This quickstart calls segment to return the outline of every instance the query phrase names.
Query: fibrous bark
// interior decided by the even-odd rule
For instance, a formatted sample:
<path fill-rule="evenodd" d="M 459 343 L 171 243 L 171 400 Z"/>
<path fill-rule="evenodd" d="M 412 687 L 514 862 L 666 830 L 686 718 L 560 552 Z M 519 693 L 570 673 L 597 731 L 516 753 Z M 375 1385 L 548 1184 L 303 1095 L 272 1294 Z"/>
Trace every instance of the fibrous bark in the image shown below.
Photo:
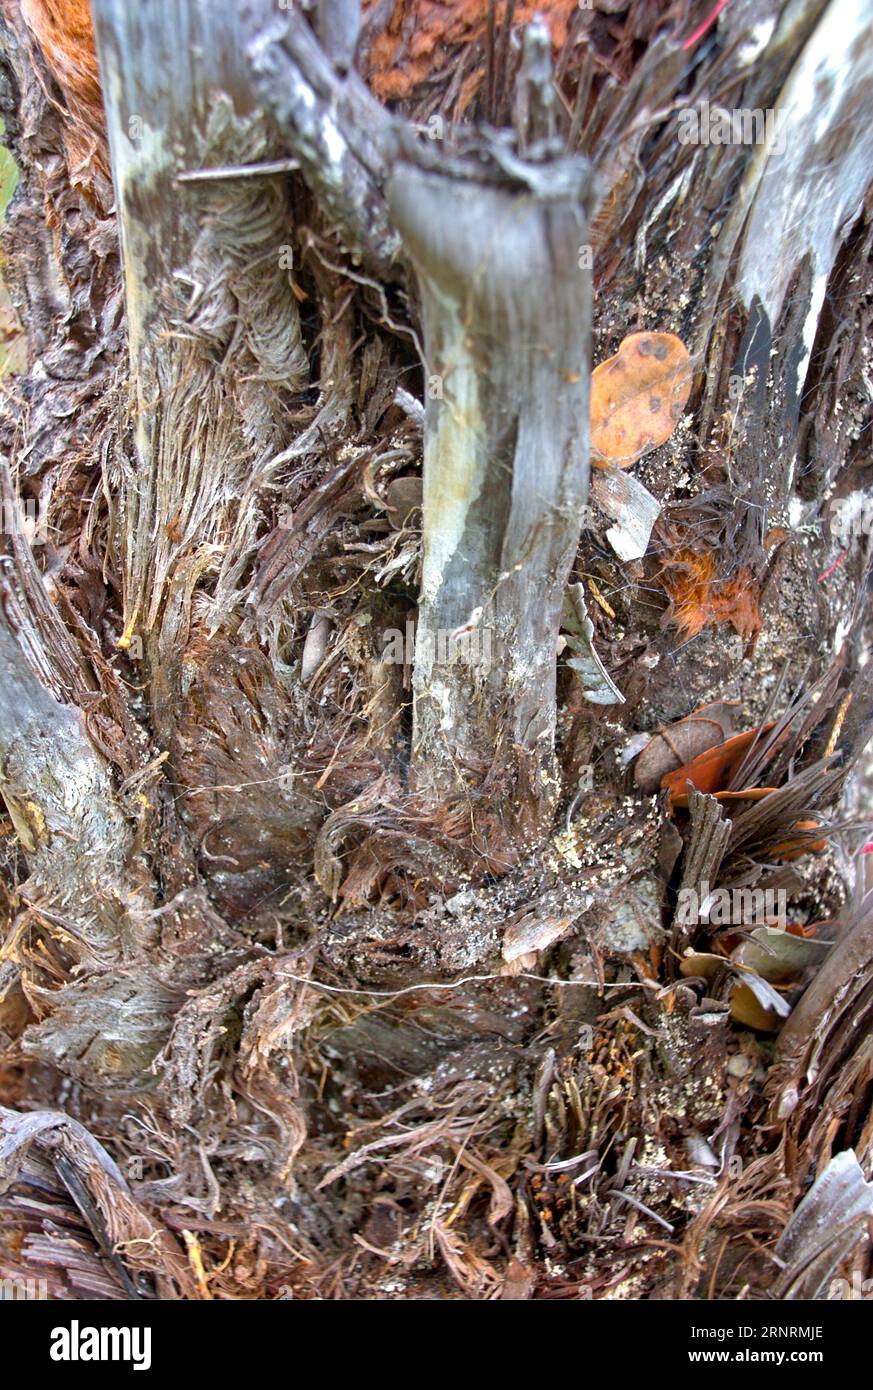
<path fill-rule="evenodd" d="M 360 45 L 356 0 L 283 10 L 269 4 L 96 2 L 118 215 L 113 221 L 93 50 L 69 61 L 55 1 L 28 0 L 11 25 L 4 110 L 24 177 L 5 235 L 16 299 L 32 326 L 31 367 L 3 421 L 3 497 L 48 498 L 48 544 L 31 552 L 17 530 L 6 542 L 0 656 L 10 687 L 0 718 L 9 819 L 2 827 L 0 1038 L 12 1065 L 0 1077 L 21 1114 L 0 1114 L 6 1152 L 31 1150 L 0 1199 L 0 1272 L 42 1259 L 63 1295 L 188 1297 L 341 1297 L 759 1297 L 775 1287 L 772 1251 L 811 1175 L 848 1146 L 868 1165 L 870 1048 L 869 915 L 838 914 L 847 860 L 834 854 L 771 865 L 778 842 L 860 836 L 827 822 L 870 733 L 868 552 L 853 539 L 835 559 L 826 489 L 864 487 L 870 410 L 862 351 L 871 233 L 865 195 L 867 55 L 854 51 L 861 90 L 845 81 L 844 34 L 855 51 L 865 10 L 838 0 L 734 0 L 691 45 L 695 6 L 550 4 L 556 47 L 525 5 L 368 3 Z M 770 1096 L 760 1094 L 772 1049 L 679 967 L 686 937 L 668 933 L 676 893 L 708 882 L 787 886 L 794 926 L 847 932 L 808 992 L 798 979 Z M 596 510 L 583 537 L 591 279 L 595 362 L 638 329 L 674 331 L 695 351 L 696 389 L 673 440 L 636 465 L 661 515 L 619 556 Z M 670 751 L 676 721 L 736 701 L 738 724 L 783 720 L 770 756 L 751 760 L 757 796 L 746 809 L 693 794 L 691 821 L 664 820 L 657 784 L 630 792 L 630 745 L 653 731 Z M 785 148 L 678 142 L 678 116 L 700 103 L 792 110 Z M 679 552 L 760 611 L 738 654 L 727 599 L 681 636 L 664 593 Z M 594 709 L 554 641 L 567 577 L 597 665 L 626 703 Z M 417 622 L 416 671 L 386 659 L 382 635 Z M 801 653 L 798 698 L 778 673 Z M 44 1228 L 75 1223 L 79 1253 Z M 126 277 L 125 322 L 116 255 L 120 227 Z M 376 52 L 397 54 L 397 71 L 372 70 Z M 367 91 L 370 85 L 398 98 L 390 115 Z M 701 920 L 692 944 L 722 948 Z M 592 218 L 586 156 L 602 198 Z M 106 1137 L 107 1159 L 73 1118 Z"/>

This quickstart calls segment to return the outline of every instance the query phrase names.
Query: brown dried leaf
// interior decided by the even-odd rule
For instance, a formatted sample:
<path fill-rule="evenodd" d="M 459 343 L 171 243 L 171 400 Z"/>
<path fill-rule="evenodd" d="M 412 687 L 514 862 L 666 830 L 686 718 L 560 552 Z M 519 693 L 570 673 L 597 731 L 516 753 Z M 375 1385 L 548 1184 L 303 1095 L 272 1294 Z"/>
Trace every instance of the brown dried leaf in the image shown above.
<path fill-rule="evenodd" d="M 617 353 L 593 370 L 591 386 L 591 452 L 593 466 L 603 468 L 613 464 L 627 468 L 646 453 L 666 442 L 675 429 L 689 398 L 692 379 L 691 359 L 682 341 L 673 334 L 644 332 L 630 335 L 622 341 Z"/>
<path fill-rule="evenodd" d="M 399 529 L 414 522 L 417 514 L 421 510 L 423 497 L 423 485 L 421 477 L 411 476 L 402 476 L 391 481 L 385 491 L 385 497 L 389 521 L 393 529 Z"/>
<path fill-rule="evenodd" d="M 767 984 L 756 977 L 750 977 L 756 987 L 747 982 L 737 984 L 731 992 L 730 1003 L 731 1016 L 734 1022 L 761 1032 L 778 1032 L 784 1017 L 777 1008 L 767 1006 L 758 996 L 756 990 Z"/>
<path fill-rule="evenodd" d="M 572 916 L 566 917 L 542 916 L 531 913 L 509 926 L 504 935 L 502 952 L 505 961 L 511 962 L 530 953 L 534 954 L 544 950 L 550 945 L 564 936 L 569 930 L 574 919 Z"/>
<path fill-rule="evenodd" d="M 788 1012 L 788 1006 L 772 985 L 748 968 L 742 968 L 742 978 L 738 978 L 735 971 L 728 993 L 731 1018 L 735 1022 L 762 1032 L 777 1032 Z M 728 959 L 714 953 L 689 951 L 680 961 L 680 971 L 683 977 L 702 979 L 709 985 L 721 973 L 737 966 L 735 956 Z"/>
<path fill-rule="evenodd" d="M 711 748 L 722 744 L 732 731 L 732 717 L 738 701 L 717 701 L 701 707 L 668 727 L 657 731 L 636 760 L 634 778 L 637 787 L 645 793 L 654 793 L 660 786 L 662 777 Z"/>
<path fill-rule="evenodd" d="M 755 741 L 762 738 L 774 727 L 771 722 L 760 727 L 736 735 L 700 754 L 675 770 L 664 775 L 661 782 L 662 789 L 668 791 L 668 809 L 687 806 L 688 782 L 699 791 L 711 794 L 724 791 Z"/>
<path fill-rule="evenodd" d="M 442 70 L 452 74 L 466 52 L 488 44 L 489 5 L 486 0 L 452 0 L 448 3 L 429 0 L 364 0 L 363 9 L 366 21 L 362 41 L 365 71 L 372 90 L 383 101 L 402 100 L 416 102 L 433 93 Z M 553 49 L 556 59 L 567 42 L 579 9 L 578 0 L 549 0 L 548 13 Z M 452 118 L 457 120 L 485 81 L 485 62 L 474 62 L 466 82 L 462 84 Z M 519 0 L 512 12 L 513 25 L 520 28 L 530 23 L 543 7 L 540 0 Z"/>

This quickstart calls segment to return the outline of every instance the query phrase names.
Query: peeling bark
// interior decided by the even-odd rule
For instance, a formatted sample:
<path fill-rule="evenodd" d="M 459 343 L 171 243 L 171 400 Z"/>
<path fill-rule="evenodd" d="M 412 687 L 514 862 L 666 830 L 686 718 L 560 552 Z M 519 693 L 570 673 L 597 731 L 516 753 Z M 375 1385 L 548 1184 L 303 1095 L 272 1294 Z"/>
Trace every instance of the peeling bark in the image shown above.
<path fill-rule="evenodd" d="M 746 530 L 749 545 L 761 545 L 771 505 L 791 490 L 807 462 L 798 455 L 798 432 L 802 399 L 814 379 L 809 372 L 828 289 L 840 250 L 862 212 L 873 166 L 873 129 L 869 117 L 873 93 L 873 13 L 864 0 L 833 0 L 825 6 L 808 4 L 785 16 L 762 54 L 757 56 L 742 105 L 776 114 L 771 136 L 754 148 L 714 248 L 705 289 L 706 302 L 721 321 L 704 316 L 703 327 L 710 336 L 708 381 L 703 411 L 717 439 L 716 409 L 729 382 L 733 382 L 731 481 L 750 478 Z M 741 335 L 724 313 L 726 281 L 732 282 L 744 316 Z M 804 33 L 787 76 L 783 71 L 785 51 Z M 784 228 L 784 235 L 773 236 L 773 227 Z M 735 353 L 725 358 L 726 341 Z"/>
<path fill-rule="evenodd" d="M 423 303 L 425 369 L 429 388 L 425 423 L 423 571 L 416 642 L 413 771 L 417 786 L 435 797 L 479 783 L 492 764 L 514 763 L 520 752 L 530 754 L 538 775 L 550 766 L 554 732 L 556 643 L 565 587 L 581 527 L 588 482 L 588 389 L 591 298 L 589 273 L 579 266 L 586 233 L 587 165 L 574 161 L 532 166 L 530 180 L 482 182 L 474 162 L 416 167 L 414 148 L 406 147 L 393 169 L 389 203 L 417 272 Z M 550 800 L 544 785 L 533 793 Z"/>
<path fill-rule="evenodd" d="M 383 189 L 387 173 L 385 142 L 392 120 L 349 67 L 351 56 L 349 26 L 354 27 L 354 5 L 338 7 L 333 0 L 319 7 L 319 28 L 333 52 L 324 52 L 301 14 L 294 12 L 265 24 L 263 8 L 249 3 L 242 12 L 250 37 L 248 53 L 259 92 L 279 125 L 308 182 L 355 260 L 372 276 L 395 279 L 400 242 L 389 216 Z M 332 64 L 339 55 L 340 72 Z"/>
<path fill-rule="evenodd" d="M 118 806 L 109 771 L 87 738 L 81 713 L 75 707 L 61 703 L 38 681 L 5 617 L 0 620 L 0 791 L 28 860 L 30 877 L 20 890 L 27 902 L 59 918 L 69 931 L 73 958 L 107 965 L 135 944 L 144 945 L 149 937 L 132 925 L 149 904 L 147 895 L 131 874 L 127 859 L 132 849 L 133 835 Z"/>

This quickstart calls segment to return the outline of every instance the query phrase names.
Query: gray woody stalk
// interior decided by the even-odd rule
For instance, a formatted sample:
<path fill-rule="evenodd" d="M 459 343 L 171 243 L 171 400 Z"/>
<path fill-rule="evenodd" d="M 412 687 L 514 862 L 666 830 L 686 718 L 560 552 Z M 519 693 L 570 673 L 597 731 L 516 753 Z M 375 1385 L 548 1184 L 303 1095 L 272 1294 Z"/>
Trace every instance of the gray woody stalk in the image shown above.
<path fill-rule="evenodd" d="M 414 678 L 413 773 L 416 787 L 438 797 L 478 784 L 490 768 L 516 777 L 524 760 L 536 801 L 545 793 L 555 727 L 556 642 L 565 588 L 578 540 L 588 484 L 588 394 L 591 290 L 585 255 L 589 177 L 585 160 L 560 156 L 551 132 L 551 83 L 548 31 L 539 23 L 529 26 L 517 98 L 517 146 L 504 134 L 471 135 L 462 150 L 448 152 L 414 141 L 401 129 L 388 194 L 390 210 L 416 271 L 422 302 L 428 394 L 424 451 L 424 550 Z"/>

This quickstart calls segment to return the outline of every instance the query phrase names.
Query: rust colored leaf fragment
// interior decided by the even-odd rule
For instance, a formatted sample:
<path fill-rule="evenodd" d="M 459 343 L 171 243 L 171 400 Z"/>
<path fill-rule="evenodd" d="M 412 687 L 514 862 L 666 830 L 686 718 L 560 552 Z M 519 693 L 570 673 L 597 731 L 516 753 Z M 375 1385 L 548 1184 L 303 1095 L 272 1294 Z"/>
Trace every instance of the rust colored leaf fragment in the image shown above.
<path fill-rule="evenodd" d="M 696 552 L 689 548 L 682 548 L 671 555 L 661 581 L 671 603 L 670 617 L 684 637 L 694 637 L 708 624 L 730 623 L 746 643 L 756 638 L 762 626 L 757 583 L 747 567 L 725 580 L 716 579 L 715 558 L 713 551 Z"/>
<path fill-rule="evenodd" d="M 660 786 L 669 793 L 668 808 L 687 806 L 687 782 L 700 792 L 715 794 L 727 789 L 732 778 L 756 740 L 769 733 L 774 726 L 769 722 L 763 726 L 737 734 L 717 746 L 711 747 L 682 766 L 663 775 Z M 747 797 L 754 795 L 754 791 L 744 793 Z"/>
<path fill-rule="evenodd" d="M 674 430 L 688 401 L 692 378 L 691 358 L 682 341 L 671 333 L 640 332 L 624 339 L 615 355 L 599 365 L 591 376 L 591 453 L 593 466 L 603 468 L 610 466 L 629 467 L 646 453 L 666 442 Z"/>

